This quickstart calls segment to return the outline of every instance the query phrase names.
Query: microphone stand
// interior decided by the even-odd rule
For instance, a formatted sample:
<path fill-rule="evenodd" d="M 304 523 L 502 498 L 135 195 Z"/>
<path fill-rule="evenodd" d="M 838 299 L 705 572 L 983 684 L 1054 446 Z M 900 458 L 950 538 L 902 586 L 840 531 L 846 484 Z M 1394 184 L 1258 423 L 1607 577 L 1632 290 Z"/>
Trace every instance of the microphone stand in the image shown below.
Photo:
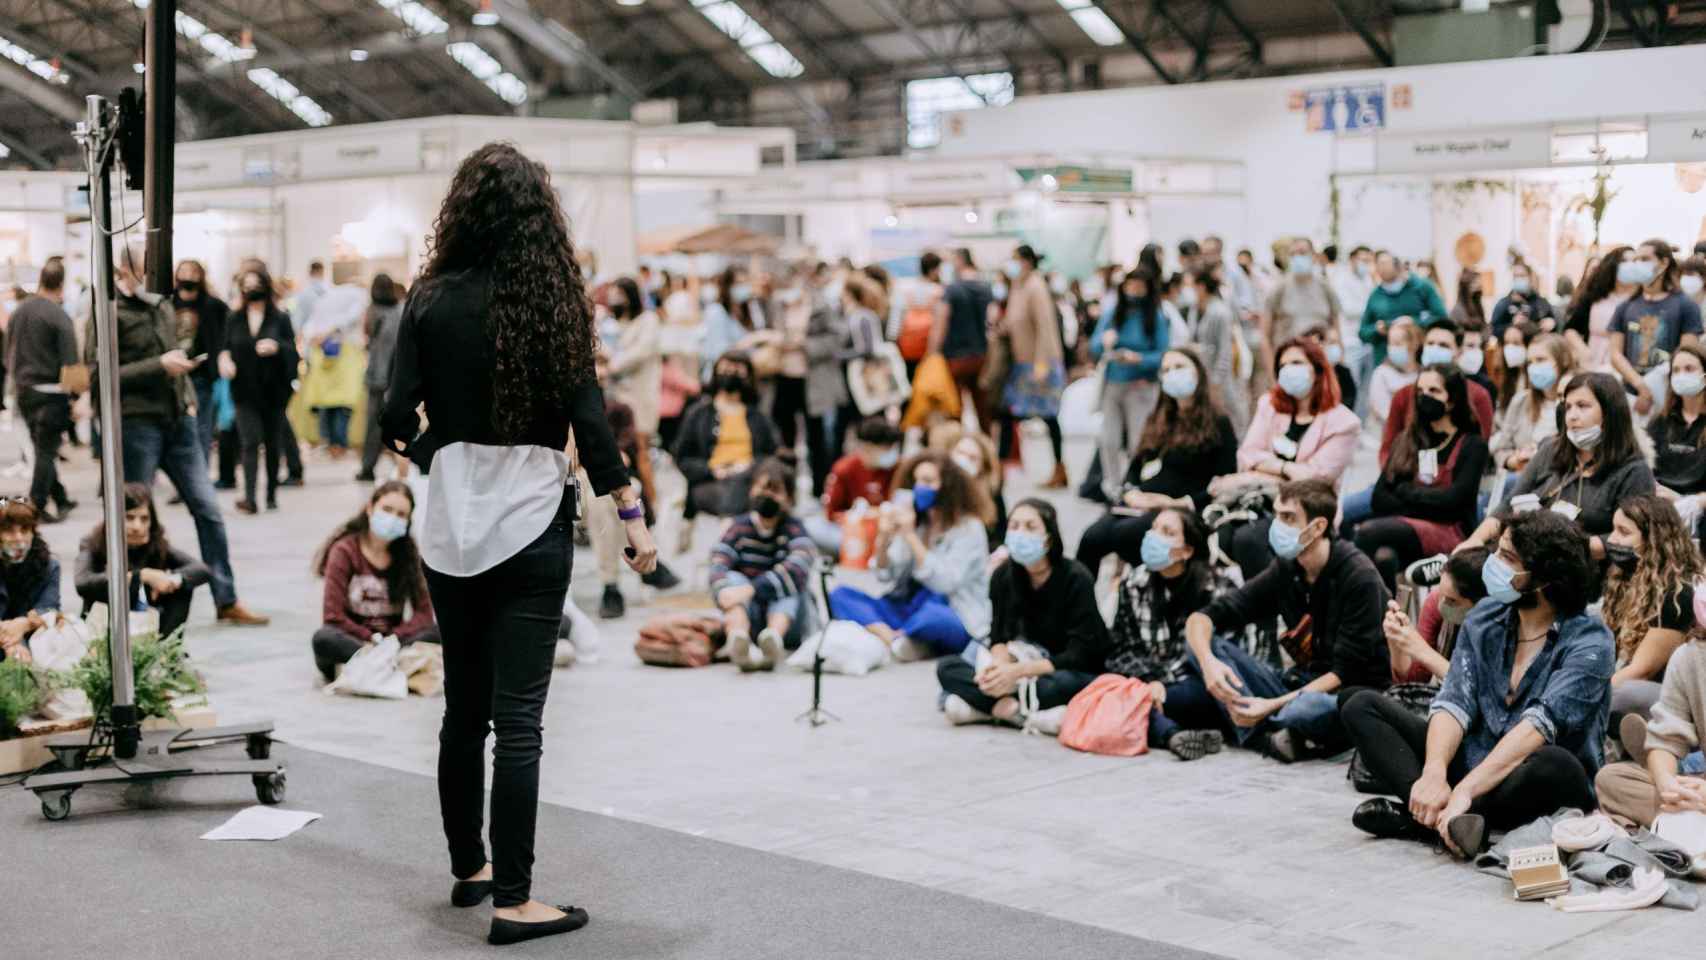
<path fill-rule="evenodd" d="M 812 695 L 810 708 L 795 718 L 795 722 L 807 722 L 813 729 L 832 721 L 840 722 L 841 718 L 822 708 L 822 688 L 824 657 L 822 651 L 823 636 L 820 636 L 814 651 L 812 674 Z M 825 616 L 825 631 L 834 618 L 830 602 L 829 569 L 827 565 L 819 564 L 819 580 Z"/>

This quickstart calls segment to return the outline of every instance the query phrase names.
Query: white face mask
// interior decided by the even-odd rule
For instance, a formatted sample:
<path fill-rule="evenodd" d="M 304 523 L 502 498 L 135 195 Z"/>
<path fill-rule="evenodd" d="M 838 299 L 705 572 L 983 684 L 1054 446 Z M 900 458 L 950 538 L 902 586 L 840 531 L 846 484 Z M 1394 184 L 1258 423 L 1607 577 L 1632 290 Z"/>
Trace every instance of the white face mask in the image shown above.
<path fill-rule="evenodd" d="M 1193 307 L 1198 303 L 1197 290 L 1193 287 L 1185 287 L 1180 290 L 1179 299 L 1180 304 L 1187 307 Z"/>
<path fill-rule="evenodd" d="M 1691 274 L 1684 274 L 1680 280 L 1680 286 L 1685 295 L 1692 298 L 1699 296 L 1706 283 L 1699 275 Z"/>
<path fill-rule="evenodd" d="M 1457 362 L 1461 370 L 1468 374 L 1473 375 L 1480 372 L 1484 363 L 1484 354 L 1480 348 L 1471 348 L 1463 351 L 1459 356 Z"/>

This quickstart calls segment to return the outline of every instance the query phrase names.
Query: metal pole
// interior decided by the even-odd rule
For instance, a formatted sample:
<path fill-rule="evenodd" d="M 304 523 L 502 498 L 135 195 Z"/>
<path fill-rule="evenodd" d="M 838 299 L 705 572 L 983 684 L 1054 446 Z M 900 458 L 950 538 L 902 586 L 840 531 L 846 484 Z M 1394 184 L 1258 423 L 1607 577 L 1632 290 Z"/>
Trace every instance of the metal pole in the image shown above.
<path fill-rule="evenodd" d="M 144 198 L 147 221 L 146 244 L 146 287 L 153 292 L 169 296 L 174 288 L 172 234 L 174 179 L 176 47 L 176 0 L 154 0 L 150 5 L 145 38 L 145 112 L 146 116 Z"/>
<path fill-rule="evenodd" d="M 91 94 L 86 100 L 88 136 L 85 142 L 89 172 L 95 331 L 99 412 L 101 423 L 103 503 L 108 570 L 110 663 L 113 689 L 112 722 L 114 733 L 113 754 L 121 760 L 135 757 L 140 733 L 134 700 L 134 681 L 128 625 L 129 604 L 127 546 L 124 535 L 122 447 L 115 303 L 112 276 L 112 212 L 110 177 L 116 134 L 105 99 Z"/>

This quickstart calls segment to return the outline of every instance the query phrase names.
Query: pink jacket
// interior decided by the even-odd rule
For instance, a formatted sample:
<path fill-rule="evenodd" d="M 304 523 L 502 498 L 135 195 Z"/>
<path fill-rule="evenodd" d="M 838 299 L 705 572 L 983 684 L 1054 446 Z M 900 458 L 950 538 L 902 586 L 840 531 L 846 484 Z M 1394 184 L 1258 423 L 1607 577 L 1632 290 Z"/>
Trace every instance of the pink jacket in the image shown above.
<path fill-rule="evenodd" d="M 1353 412 L 1341 404 L 1316 417 L 1299 442 L 1297 465 L 1310 471 L 1313 476 L 1330 480 L 1336 487 L 1355 453 L 1361 424 Z M 1258 402 L 1256 411 L 1237 454 L 1238 467 L 1241 471 L 1250 470 L 1273 455 L 1272 442 L 1275 437 L 1283 437 L 1292 423 L 1292 417 L 1274 411 L 1270 396 L 1264 394 Z"/>

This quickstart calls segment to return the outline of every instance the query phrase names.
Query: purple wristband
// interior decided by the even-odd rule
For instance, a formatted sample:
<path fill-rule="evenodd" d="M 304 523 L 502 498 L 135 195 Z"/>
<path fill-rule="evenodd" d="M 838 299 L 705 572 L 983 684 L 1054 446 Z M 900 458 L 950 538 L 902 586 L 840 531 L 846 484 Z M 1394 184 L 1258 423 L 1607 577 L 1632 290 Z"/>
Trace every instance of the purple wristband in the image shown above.
<path fill-rule="evenodd" d="M 618 507 L 617 514 L 620 520 L 625 522 L 644 518 L 644 506 L 636 502 L 634 506 L 625 508 Z"/>

